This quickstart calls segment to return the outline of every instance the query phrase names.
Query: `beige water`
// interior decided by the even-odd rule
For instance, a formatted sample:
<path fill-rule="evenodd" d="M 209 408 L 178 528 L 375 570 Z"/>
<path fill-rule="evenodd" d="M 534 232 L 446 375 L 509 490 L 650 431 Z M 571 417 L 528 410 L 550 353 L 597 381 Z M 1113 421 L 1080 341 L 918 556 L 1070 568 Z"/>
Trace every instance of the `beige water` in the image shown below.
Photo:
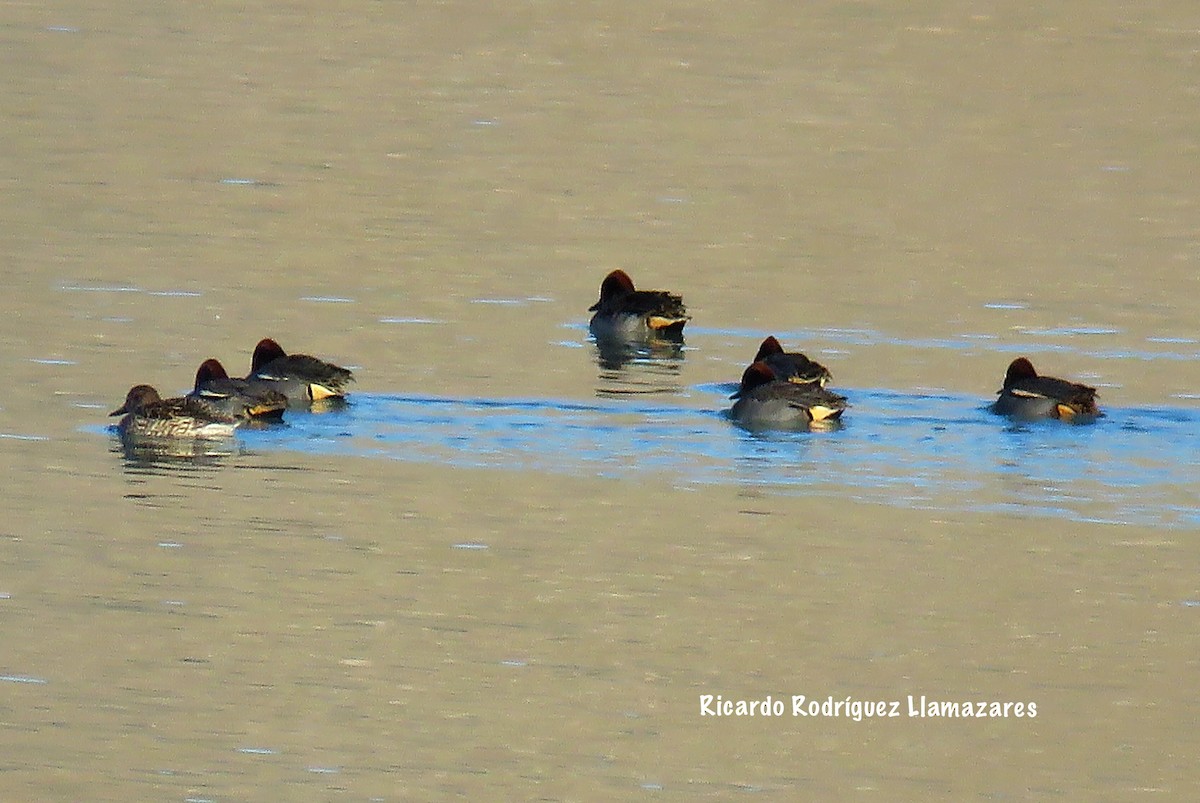
<path fill-rule="evenodd" d="M 6 800 L 833 799 L 1188 799 L 1195 797 L 1197 598 L 1195 459 L 1184 436 L 1151 517 L 1090 524 L 1094 488 L 1053 516 L 1019 503 L 1046 483 L 1016 477 L 971 491 L 970 440 L 938 455 L 949 490 L 857 486 L 835 466 L 819 483 L 695 482 L 685 472 L 565 463 L 571 470 L 539 470 L 490 451 L 469 468 L 474 429 L 446 460 L 408 459 L 393 440 L 375 457 L 361 411 L 386 411 L 389 394 L 593 405 L 608 383 L 582 329 L 604 272 L 621 265 L 641 284 L 682 291 L 694 314 L 685 358 L 668 369 L 631 367 L 627 382 L 660 409 L 694 415 L 726 404 L 717 386 L 735 380 L 764 333 L 787 333 L 829 365 L 841 387 L 988 400 L 1014 354 L 1098 386 L 1117 423 L 1080 432 L 1094 446 L 1135 426 L 1140 408 L 1190 423 L 1196 408 L 1200 12 L 1190 3 L 1072 4 L 1011 11 L 980 4 L 401 4 L 355 2 L 215 8 L 192 4 L 8 6 L 2 16 L 0 273 L 8 292 L 0 342 L 8 389 L 0 404 L 0 459 L 8 479 L 0 550 L 0 797 Z M 357 368 L 360 406 L 346 415 L 313 416 L 216 461 L 128 464 L 102 426 L 132 383 L 180 392 L 209 355 L 242 373 L 255 340 L 265 336 Z M 956 720 L 907 717 L 907 698 L 1036 703 L 1036 718 Z M 898 718 L 791 717 L 791 697 L 904 701 Z M 789 702 L 785 717 L 701 717 L 704 695 Z M 844 433 L 811 445 L 870 444 L 874 394 L 860 392 Z M 1078 471 L 1136 475 L 1159 455 L 1116 451 Z M 707 419 L 698 438 L 720 437 L 720 421 Z"/>

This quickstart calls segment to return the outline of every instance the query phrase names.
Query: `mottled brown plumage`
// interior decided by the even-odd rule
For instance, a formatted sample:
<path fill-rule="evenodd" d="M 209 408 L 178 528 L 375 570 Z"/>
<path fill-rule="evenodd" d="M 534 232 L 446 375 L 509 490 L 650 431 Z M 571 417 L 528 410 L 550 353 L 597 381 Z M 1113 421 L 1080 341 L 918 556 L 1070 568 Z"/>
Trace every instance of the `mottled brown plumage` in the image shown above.
<path fill-rule="evenodd" d="M 118 425 L 118 430 L 125 438 L 223 438 L 232 435 L 240 420 L 227 414 L 204 400 L 186 397 L 162 399 L 154 388 L 148 385 L 138 385 L 130 389 L 123 405 L 112 412 L 110 416 L 124 415 Z"/>

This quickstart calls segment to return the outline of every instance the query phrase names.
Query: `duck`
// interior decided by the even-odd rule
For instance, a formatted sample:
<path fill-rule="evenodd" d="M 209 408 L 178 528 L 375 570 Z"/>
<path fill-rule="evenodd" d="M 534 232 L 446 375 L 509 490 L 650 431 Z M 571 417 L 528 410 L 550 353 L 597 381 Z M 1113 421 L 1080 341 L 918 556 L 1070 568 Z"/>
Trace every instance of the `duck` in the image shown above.
<path fill-rule="evenodd" d="M 111 412 L 110 416 L 123 416 L 117 426 L 118 431 L 124 439 L 218 439 L 231 437 L 241 420 L 220 410 L 217 406 L 198 398 L 180 397 L 163 399 L 153 386 L 142 384 L 130 389 L 122 406 Z"/>
<path fill-rule="evenodd" d="M 308 405 L 315 401 L 330 400 L 344 400 L 346 393 L 346 386 L 354 380 L 352 371 L 306 354 L 289 354 L 272 338 L 264 338 L 256 346 L 253 353 L 251 371 L 245 380 L 264 382 L 283 394 L 291 405 Z"/>
<path fill-rule="evenodd" d="M 1097 390 L 1093 387 L 1057 378 L 1039 375 L 1029 359 L 1021 357 L 1012 361 L 1007 370 L 1002 388 L 992 408 L 998 414 L 1027 419 L 1048 418 L 1067 420 L 1094 418 L 1103 415 L 1096 404 Z"/>
<path fill-rule="evenodd" d="M 730 411 L 730 417 L 744 426 L 755 428 L 765 427 L 828 426 L 838 421 L 848 406 L 846 398 L 826 389 L 817 381 L 802 383 L 794 382 L 780 376 L 768 361 L 755 361 L 744 371 L 739 388 L 731 397 L 737 400 Z"/>
<path fill-rule="evenodd" d="M 594 313 L 589 324 L 590 331 L 598 338 L 650 338 L 681 339 L 684 326 L 690 318 L 681 296 L 664 291 L 637 290 L 632 280 L 623 270 L 617 269 L 608 274 L 601 284 L 599 300 L 587 310 Z"/>
<path fill-rule="evenodd" d="M 269 382 L 263 380 L 231 378 L 219 360 L 211 358 L 204 361 L 197 370 L 194 387 L 187 397 L 201 400 L 215 407 L 228 415 L 241 419 L 259 421 L 276 421 L 281 419 L 288 405 L 288 398 Z"/>
<path fill-rule="evenodd" d="M 825 366 L 810 359 L 805 354 L 798 352 L 785 352 L 779 341 L 773 336 L 768 336 L 761 344 L 752 362 L 766 362 L 778 378 L 801 384 L 816 383 L 823 387 L 832 379 L 832 374 Z"/>

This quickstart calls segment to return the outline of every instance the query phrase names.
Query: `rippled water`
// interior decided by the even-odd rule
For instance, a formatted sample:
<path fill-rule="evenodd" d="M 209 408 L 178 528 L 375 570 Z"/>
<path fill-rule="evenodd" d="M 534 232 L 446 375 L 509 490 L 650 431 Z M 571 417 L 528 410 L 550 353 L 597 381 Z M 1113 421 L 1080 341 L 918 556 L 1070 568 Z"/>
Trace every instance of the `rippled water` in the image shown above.
<path fill-rule="evenodd" d="M 1194 483 L 1200 450 L 1200 413 L 1174 408 L 1111 409 L 1094 425 L 1072 426 L 1055 422 L 1015 424 L 991 415 L 977 397 L 905 393 L 880 389 L 843 389 L 854 405 L 841 429 L 833 432 L 747 432 L 730 423 L 719 408 L 723 388 L 701 389 L 712 396 L 714 410 L 698 410 L 664 404 L 611 403 L 585 404 L 560 400 L 422 397 L 414 395 L 360 395 L 335 422 L 322 416 L 293 417 L 286 428 L 246 434 L 247 448 L 329 451 L 404 460 L 583 475 L 620 476 L 651 472 L 682 484 L 723 483 L 753 484 L 791 493 L 820 492 L 906 506 L 975 510 L 1007 510 L 1098 521 L 1190 525 L 1200 524 L 1200 501 Z"/>
<path fill-rule="evenodd" d="M 0 455 L 8 459 L 0 570 L 2 800 L 485 799 L 839 799 L 883 790 L 896 799 L 1197 798 L 1200 784 L 1189 749 L 1200 709 L 1179 673 L 1197 654 L 1196 441 L 1200 363 L 1196 171 L 1196 4 L 484 4 L 7 4 L 1 113 L 5 290 Z M 206 356 L 240 374 L 261 336 L 357 368 L 350 406 L 175 454 L 125 454 L 106 417 L 135 382 L 183 392 Z M 725 418 L 730 388 L 766 333 L 825 362 L 854 406 L 836 431 L 749 433 Z M 1037 720 L 968 722 L 699 718 L 697 692 L 756 699 L 771 693 L 895 700 L 909 694 L 1038 702 Z M 643 287 L 682 292 L 693 314 L 684 348 L 598 354 L 584 327 L 602 275 L 621 266 Z M 1088 426 L 1015 425 L 986 412 L 1006 365 L 1019 353 L 1047 372 L 1097 385 L 1108 416 Z"/>
<path fill-rule="evenodd" d="M 732 384 L 679 385 L 686 356 L 681 352 L 668 357 L 635 353 L 615 365 L 610 354 L 600 354 L 597 399 L 452 397 L 404 393 L 355 393 L 345 409 L 321 414 L 292 411 L 283 425 L 238 433 L 239 450 L 294 450 L 451 465 L 584 476 L 627 477 L 651 474 L 680 486 L 720 483 L 750 486 L 783 494 L 820 494 L 926 509 L 1010 512 L 1099 522 L 1189 526 L 1200 524 L 1200 498 L 1194 480 L 1200 460 L 1200 410 L 1184 407 L 1105 407 L 1105 416 L 1087 425 L 1070 425 L 1055 421 L 1016 423 L 990 413 L 987 398 L 950 393 L 838 386 L 853 405 L 839 428 L 825 432 L 745 431 L 726 417 Z M 787 342 L 846 339 L 858 345 L 884 339 L 874 332 L 787 332 Z M 913 346 L 946 349 L 955 345 L 940 342 Z M 1154 359 L 1174 359 L 1179 355 L 1155 353 Z M 220 462 L 220 453 L 204 457 Z"/>
<path fill-rule="evenodd" d="M 1186 361 L 1200 360 L 1200 339 L 1150 336 L 1132 340 L 1128 334 L 1117 328 L 1078 324 L 1055 328 L 1011 327 L 1021 333 L 1020 343 L 1006 342 L 994 333 L 967 332 L 948 338 L 906 338 L 871 329 L 834 329 L 794 330 L 773 333 L 785 343 L 825 342 L 834 346 L 855 347 L 897 346 L 915 350 L 944 350 L 946 360 L 952 360 L 955 352 L 976 351 L 985 348 L 998 354 L 1013 357 L 1026 354 L 1069 354 L 1104 359 L 1119 359 Z M 695 327 L 692 334 L 703 334 L 744 337 L 751 340 L 762 335 L 751 331 L 725 328 L 717 329 Z M 1112 336 L 1122 344 L 1105 347 L 1082 340 L 1089 336 Z"/>

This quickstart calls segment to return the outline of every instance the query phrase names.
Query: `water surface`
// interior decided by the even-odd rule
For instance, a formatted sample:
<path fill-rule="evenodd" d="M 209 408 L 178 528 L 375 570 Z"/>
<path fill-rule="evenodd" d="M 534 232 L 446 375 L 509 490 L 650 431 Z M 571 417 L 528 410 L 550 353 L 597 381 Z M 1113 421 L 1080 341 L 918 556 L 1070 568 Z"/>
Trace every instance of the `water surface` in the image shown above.
<path fill-rule="evenodd" d="M 1197 8 L 1179 0 L 1148 6 L 1084 3 L 1004 8 L 927 3 L 525 4 L 347 4 L 6 6 L 0 90 L 0 272 L 7 292 L 0 322 L 0 448 L 5 516 L 0 532 L 0 797 L 6 800 L 529 799 L 1194 799 L 1200 791 L 1192 749 L 1198 705 L 1187 681 L 1197 645 L 1196 432 L 1200 304 L 1196 266 Z M 224 454 L 130 461 L 106 430 L 107 414 L 137 382 L 181 393 L 208 356 L 241 374 L 262 336 L 357 369 L 352 406 L 339 414 L 290 416 L 286 428 L 240 433 Z M 825 362 L 854 405 L 840 431 L 748 434 L 722 417 L 730 387 L 766 333 Z M 602 276 L 619 266 L 642 287 L 682 292 L 694 317 L 679 353 L 598 356 L 583 331 Z M 700 718 L 699 696 L 1036 701 L 1036 720 Z M 1011 425 L 983 409 L 1019 353 L 1045 371 L 1097 385 L 1107 416 L 1091 426 Z"/>
<path fill-rule="evenodd" d="M 1072 425 L 1056 421 L 1015 422 L 995 416 L 977 396 L 841 388 L 853 405 L 840 427 L 831 432 L 747 431 L 727 419 L 729 385 L 694 388 L 694 395 L 713 404 L 712 410 L 672 403 L 594 402 L 525 398 L 454 398 L 401 394 L 356 394 L 345 412 L 328 415 L 291 415 L 286 426 L 244 434 L 239 443 L 247 450 L 293 450 L 583 477 L 635 478 L 646 475 L 678 485 L 724 484 L 761 487 L 776 493 L 821 495 L 932 510 L 998 511 L 1099 522 L 1194 527 L 1200 523 L 1196 479 L 1200 454 L 1200 413 L 1188 408 L 1107 408 L 1105 416 L 1092 424 Z"/>

